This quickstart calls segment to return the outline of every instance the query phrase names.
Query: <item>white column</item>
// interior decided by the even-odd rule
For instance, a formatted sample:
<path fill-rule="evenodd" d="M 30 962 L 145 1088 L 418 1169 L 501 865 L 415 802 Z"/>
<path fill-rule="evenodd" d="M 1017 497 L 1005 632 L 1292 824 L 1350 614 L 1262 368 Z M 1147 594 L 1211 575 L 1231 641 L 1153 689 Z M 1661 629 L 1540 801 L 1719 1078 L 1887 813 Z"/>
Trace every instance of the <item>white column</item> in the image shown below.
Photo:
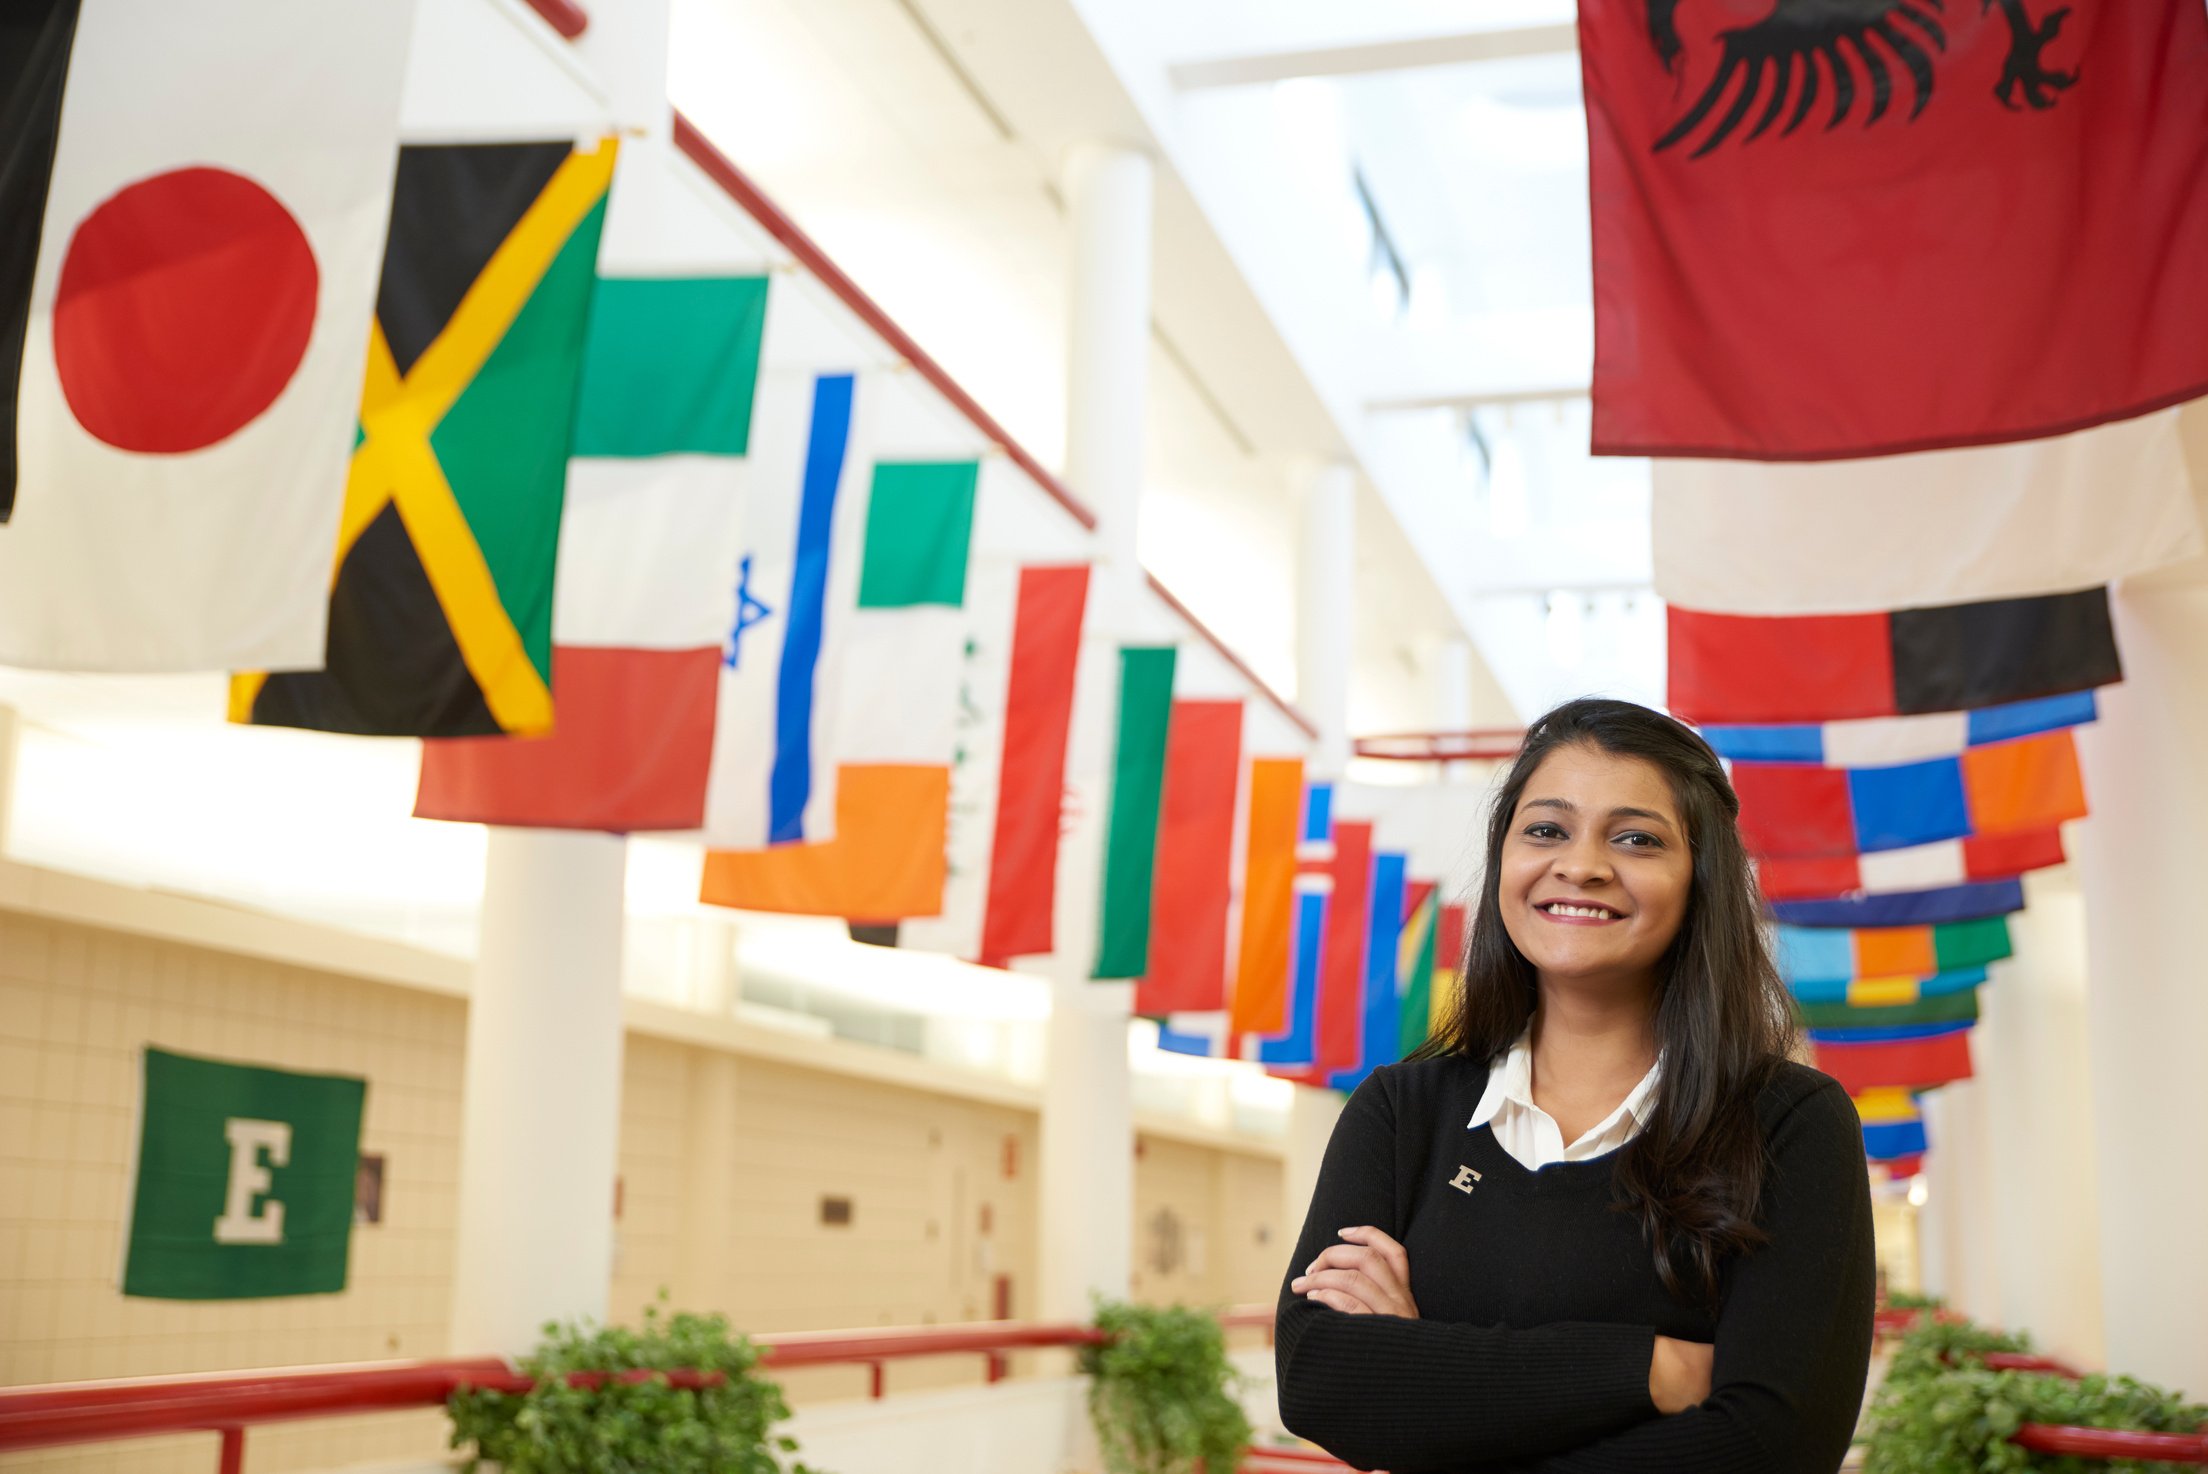
<path fill-rule="evenodd" d="M 1302 521 L 1298 556 L 1297 705 L 1319 728 L 1312 767 L 1315 776 L 1334 779 L 1344 777 L 1351 751 L 1348 708 L 1353 642 L 1356 506 L 1355 472 L 1344 463 L 1329 463 L 1312 468 L 1302 489 Z"/>
<path fill-rule="evenodd" d="M 1091 982 L 1116 695 L 1115 643 L 1138 633 L 1142 577 L 1135 544 L 1143 460 L 1145 392 L 1150 347 L 1153 167 L 1146 154 L 1101 143 L 1072 150 L 1064 178 L 1072 246 L 1069 328 L 1067 482 L 1098 517 L 1097 553 L 1074 731 L 1069 749 L 1070 822 L 1060 857 L 1059 952 L 1039 969 L 1051 976 L 1052 1004 L 1040 1125 L 1040 1314 L 1049 1320 L 1087 1320 L 1092 1293 L 1125 1299 L 1130 1287 L 1133 1201 L 1133 1134 L 1127 1047 L 1132 984 Z"/>
<path fill-rule="evenodd" d="M 2073 872 L 2069 868 L 2027 876 L 2027 909 L 2011 919 L 2016 957 L 1994 967 L 1974 1041 L 1980 1088 L 1986 1099 L 1991 1171 L 1991 1248 L 1998 1259 L 1999 1324 L 2030 1333 L 2039 1347 L 2081 1366 L 2101 1366 L 2104 1357 L 2098 1273 L 2080 1271 L 2098 1263 L 2097 1189 L 2086 1021 L 2086 950 L 2083 901 Z"/>
<path fill-rule="evenodd" d="M 2092 817 L 2079 825 L 2075 849 L 2085 901 L 2089 968 L 2087 1007 L 2096 1173 L 2104 1327 L 2108 1369 L 2208 1397 L 2208 1339 L 2200 1329 L 2208 1308 L 2208 1254 L 2201 1249 L 2208 1216 L 2208 1173 L 2198 1170 L 2208 1130 L 2208 995 L 2192 920 L 2200 913 L 2204 870 L 2198 837 L 2208 830 L 2208 776 L 2199 735 L 2208 729 L 2208 587 L 2195 575 L 2157 587 L 2127 586 L 2115 597 L 2116 627 L 2128 679 L 2102 693 L 2102 720 L 2080 735 Z M 2048 1192 L 2075 1190 L 2064 1163 L 2049 1162 L 2045 1184 Z"/>
<path fill-rule="evenodd" d="M 1283 1181 L 1283 1243 L 1281 1255 L 1292 1253 L 1310 1207 L 1325 1149 L 1346 1101 L 1335 1091 L 1298 1085 L 1294 1087 L 1285 1145 Z"/>
<path fill-rule="evenodd" d="M 11 816 L 19 738 L 20 719 L 13 708 L 0 704 L 0 858 L 8 853 Z"/>
<path fill-rule="evenodd" d="M 1928 1197 L 1919 1220 L 1927 1291 L 1944 1297 L 1954 1309 L 1982 1322 L 1999 1325 L 2001 1312 L 1986 1102 L 1979 1082 L 1969 1079 L 1944 1086 L 1925 1097 L 1924 1111 L 1930 1143 L 1925 1172 Z"/>
<path fill-rule="evenodd" d="M 460 1186 L 451 1349 L 455 1354 L 518 1353 L 533 1347 L 545 1320 L 606 1316 L 609 1292 L 623 1041 L 621 979 L 626 842 L 616 835 L 494 829 L 489 834 L 479 953 L 469 1023 L 461 1130 Z"/>

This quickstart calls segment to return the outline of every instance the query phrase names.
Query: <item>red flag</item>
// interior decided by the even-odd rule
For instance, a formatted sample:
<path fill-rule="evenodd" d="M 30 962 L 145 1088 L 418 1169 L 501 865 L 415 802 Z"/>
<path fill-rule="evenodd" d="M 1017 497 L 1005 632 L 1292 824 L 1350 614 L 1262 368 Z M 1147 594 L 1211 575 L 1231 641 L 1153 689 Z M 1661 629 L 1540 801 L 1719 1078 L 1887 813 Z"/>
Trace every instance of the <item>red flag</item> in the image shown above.
<path fill-rule="evenodd" d="M 1228 914 L 1243 712 L 1241 701 L 1184 700 L 1172 703 L 1153 874 L 1148 966 L 1136 990 L 1134 1010 L 1145 1015 L 1216 1011 L 1225 1008 Z"/>
<path fill-rule="evenodd" d="M 1021 569 L 1003 719 L 1002 750 L 986 905 L 979 951 L 980 960 L 1003 967 L 1014 957 L 1052 951 L 1055 884 L 1075 675 L 1089 576 L 1087 564 Z"/>
<path fill-rule="evenodd" d="M 1973 1076 L 1968 1028 L 1928 1038 L 1868 1043 L 1814 1043 L 1814 1067 L 1837 1079 L 1852 1095 L 1877 1087 L 1925 1088 Z"/>
<path fill-rule="evenodd" d="M 1336 824 L 1332 895 L 1324 945 L 1317 1017 L 1317 1053 L 1314 1072 L 1319 1082 L 1334 1071 L 1354 1068 L 1360 1056 L 1363 982 L 1372 880 L 1373 823 L 1341 822 Z"/>
<path fill-rule="evenodd" d="M 1596 329 L 1594 446 L 1598 453 L 1796 459 L 1852 457 L 2052 435 L 2208 394 L 2208 117 L 2208 17 L 2197 0 L 1910 0 L 1847 6 L 1807 0 L 1581 0 L 1581 45 L 1590 130 Z"/>

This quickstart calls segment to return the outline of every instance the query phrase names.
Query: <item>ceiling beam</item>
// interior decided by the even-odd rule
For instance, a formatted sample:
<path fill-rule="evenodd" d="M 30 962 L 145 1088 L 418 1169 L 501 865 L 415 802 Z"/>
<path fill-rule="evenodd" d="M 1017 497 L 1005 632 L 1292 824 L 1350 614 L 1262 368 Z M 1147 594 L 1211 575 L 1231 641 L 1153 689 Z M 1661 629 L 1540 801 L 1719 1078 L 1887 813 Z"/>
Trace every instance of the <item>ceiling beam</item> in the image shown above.
<path fill-rule="evenodd" d="M 1295 78 L 1356 75 L 1572 52 L 1576 50 L 1576 26 L 1565 23 L 1408 37 L 1307 49 L 1223 56 L 1171 64 L 1167 70 L 1173 86 L 1183 91 L 1276 82 Z"/>

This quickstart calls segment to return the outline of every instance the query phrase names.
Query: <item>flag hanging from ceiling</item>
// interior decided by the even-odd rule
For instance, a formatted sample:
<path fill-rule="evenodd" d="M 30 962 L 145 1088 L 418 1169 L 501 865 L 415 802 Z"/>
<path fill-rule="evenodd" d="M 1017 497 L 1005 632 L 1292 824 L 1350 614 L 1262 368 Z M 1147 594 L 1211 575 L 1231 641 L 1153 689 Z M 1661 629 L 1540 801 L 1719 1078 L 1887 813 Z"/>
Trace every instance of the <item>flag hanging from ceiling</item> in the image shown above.
<path fill-rule="evenodd" d="M 1401 1059 L 1404 982 L 1401 971 L 1403 927 L 1407 902 L 1406 855 L 1382 852 L 1373 856 L 1364 942 L 1364 966 L 1360 981 L 1361 999 L 1354 1064 L 1329 1076 L 1327 1083 L 1337 1090 L 1352 1091 L 1379 1066 Z"/>
<path fill-rule="evenodd" d="M 1158 808 L 1146 963 L 1135 991 L 1134 1012 L 1147 1015 L 1225 1011 L 1228 961 L 1228 927 L 1233 898 L 1233 858 L 1244 713 L 1240 700 L 1175 700 L 1170 707 L 1164 775 Z"/>
<path fill-rule="evenodd" d="M 1974 987 L 1945 993 L 1920 994 L 1917 1001 L 1891 1004 L 1860 1005 L 1846 1002 L 1800 1000 L 1798 1009 L 1803 1023 L 1817 1038 L 1835 1031 L 1900 1027 L 1918 1027 L 1977 1022 L 1979 1015 L 1978 993 Z"/>
<path fill-rule="evenodd" d="M 1941 1031 L 1922 1036 L 1859 1043 L 1819 1042 L 1812 1044 L 1813 1066 L 1838 1080 L 1853 1095 L 1877 1087 L 1925 1088 L 1973 1076 L 1969 1024 L 1947 1026 Z"/>
<path fill-rule="evenodd" d="M 1914 1163 L 1929 1149 L 1925 1128 L 1914 1094 L 1907 1090 L 1893 1087 L 1874 1087 L 1855 1097 L 1855 1105 L 1862 1124 L 1866 1155 L 1870 1160 L 1889 1164 L 1895 1168 Z"/>
<path fill-rule="evenodd" d="M 1885 766 L 1843 769 L 1796 763 L 1734 762 L 1731 778 L 1740 800 L 1742 838 L 1758 857 L 1863 856 L 1974 836 L 2003 836 L 2047 829 L 2087 813 L 2073 734 L 2066 730 L 1966 749 L 1960 756 Z"/>
<path fill-rule="evenodd" d="M 1720 757 L 1749 762 L 1805 763 L 1845 769 L 1902 764 L 1960 755 L 1972 748 L 2089 724 L 2097 719 L 2098 703 L 2095 692 L 2087 690 L 2042 699 L 1961 712 L 1791 725 L 1708 725 L 1699 732 Z"/>
<path fill-rule="evenodd" d="M 324 656 L 330 550 L 335 543 L 398 146 L 398 110 L 413 10 L 361 0 L 306 7 L 277 0 L 218 0 L 179 6 L 77 5 L 71 0 L 22 0 L 0 19 L 0 663 L 47 668 L 139 672 L 318 667 Z"/>
<path fill-rule="evenodd" d="M 1656 592 L 1668 602 L 1711 612 L 1772 615 L 1828 614 L 2018 597 L 2100 585 L 2197 555 L 2203 547 L 2179 421 L 2177 409 L 2048 441 L 1807 466 L 1659 459 L 1652 476 L 1653 569 Z"/>
<path fill-rule="evenodd" d="M 1160 807 L 1167 765 L 1176 651 L 1169 647 L 1129 647 L 1120 652 L 1119 695 L 1098 934 L 1098 953 L 1091 975 L 1098 979 L 1140 978 L 1148 966 Z"/>
<path fill-rule="evenodd" d="M 2133 0 L 2073 7 L 2035 0 L 1991 4 L 1835 6 L 1807 0 L 1750 8 L 1585 0 L 1579 15 L 1589 121 L 1596 320 L 1594 449 L 1603 454 L 1816 459 L 2036 438 L 2137 414 L 2208 392 L 2208 279 L 2192 268 L 2208 254 L 2208 17 L 2196 0 Z"/>
<path fill-rule="evenodd" d="M 978 556 L 968 599 L 973 621 L 958 703 L 961 715 L 950 789 L 946 876 L 941 917 L 915 919 L 902 928 L 898 944 L 1000 967 L 1019 957 L 1046 955 L 1056 949 L 1055 894 L 1076 672 L 1090 578 L 1087 564 L 1012 567 L 1002 559 Z"/>
<path fill-rule="evenodd" d="M 668 276 L 603 274 L 593 295 L 562 522 L 553 622 L 553 731 L 543 738 L 453 738 L 424 746 L 417 817 L 568 829 L 695 830 L 703 824 L 723 644 L 733 627 L 745 488 L 743 479 L 767 306 L 765 275 Z M 641 211 L 634 190 L 654 180 L 634 159 L 612 188 L 604 272 L 629 264 L 611 259 L 625 216 Z"/>
<path fill-rule="evenodd" d="M 1967 883 L 1919 891 L 1842 898 L 1773 903 L 1770 909 L 1775 920 L 1785 926 L 1863 929 L 1930 926 L 2004 916 L 2024 909 L 2022 882 L 2010 879 Z"/>
<path fill-rule="evenodd" d="M 2088 690 L 2122 679 L 2105 587 L 2065 594 L 1850 615 L 1771 617 L 1713 614 L 1673 605 L 1669 609 L 1669 708 L 1681 718 L 1698 723 L 1786 724 L 1969 710 Z"/>
<path fill-rule="evenodd" d="M 1433 1028 L 1437 974 L 1440 970 L 1441 901 L 1438 885 L 1434 881 L 1413 879 L 1407 885 L 1398 966 L 1402 992 L 1398 1021 L 1397 1056 L 1403 1058 L 1423 1044 Z"/>
<path fill-rule="evenodd" d="M 544 733 L 551 728 L 553 585 L 567 463 L 605 203 L 617 146 L 610 138 L 579 147 L 567 141 L 407 146 L 402 153 L 335 560 L 327 657 L 320 672 L 242 674 L 232 679 L 231 720 L 370 735 L 459 736 Z"/>
<path fill-rule="evenodd" d="M 1983 965 L 1925 976 L 1870 976 L 1840 980 L 1795 980 L 1788 985 L 1797 1000 L 1803 1004 L 1843 1004 L 1857 1008 L 1896 1007 L 1915 1004 L 1926 999 L 1969 992 L 1984 984 L 1989 974 Z"/>
<path fill-rule="evenodd" d="M 1334 1073 L 1354 1068 L 1360 1059 L 1374 870 L 1374 824 L 1369 821 L 1350 821 L 1330 812 L 1332 838 L 1322 936 L 1317 954 L 1309 1066 L 1274 1070 L 1304 1083 L 1323 1086 Z M 1340 797 L 1338 790 L 1330 796 L 1330 810 Z M 1298 992 L 1303 991 L 1299 967 Z"/>
<path fill-rule="evenodd" d="M 2046 828 L 2013 834 L 1942 841 L 1861 855 L 1758 858 L 1755 863 L 1759 886 L 1767 902 L 1795 902 L 1854 895 L 1882 895 L 1920 891 L 1977 882 L 2006 880 L 2067 862 L 2060 829 Z"/>
<path fill-rule="evenodd" d="M 1276 1074 L 1310 1067 L 1317 1057 L 1318 1003 L 1337 862 L 1336 834 L 1333 813 L 1335 785 L 1316 781 L 1307 786 L 1303 796 L 1296 857 L 1293 924 L 1291 936 L 1292 979 L 1284 1029 L 1259 1041 L 1258 1059 Z"/>
<path fill-rule="evenodd" d="M 1250 763 L 1245 844 L 1243 906 L 1230 1009 L 1231 1025 L 1237 1033 L 1278 1034 L 1286 1031 L 1294 975 L 1292 949 L 1296 904 L 1297 849 L 1304 782 L 1303 760 L 1297 758 L 1257 758 Z"/>
<path fill-rule="evenodd" d="M 838 521 L 863 519 L 864 529 L 849 571 L 823 570 L 828 586 L 820 603 L 840 610 L 841 650 L 832 681 L 816 687 L 807 702 L 821 708 L 813 736 L 776 744 L 766 789 L 775 822 L 801 820 L 818 782 L 787 782 L 799 752 L 833 767 L 835 802 L 832 838 L 816 840 L 798 832 L 765 847 L 710 851 L 701 899 L 734 908 L 833 916 L 878 923 L 942 916 L 948 871 L 951 771 L 957 757 L 959 694 L 972 639 L 967 597 L 981 463 L 971 460 L 876 460 L 862 502 L 836 513 Z M 755 780 L 760 770 L 739 747 L 716 736 L 716 762 L 746 763 L 738 781 Z M 876 428 L 892 445 L 906 438 L 884 419 Z M 729 714 L 729 690 L 724 683 L 721 713 Z"/>
<path fill-rule="evenodd" d="M 1792 983 L 1903 975 L 1918 976 L 1982 965 L 2012 956 L 2007 917 L 1995 914 L 1982 919 L 1941 924 L 1856 930 L 1782 925 L 1777 928 L 1775 950 L 1782 976 Z"/>

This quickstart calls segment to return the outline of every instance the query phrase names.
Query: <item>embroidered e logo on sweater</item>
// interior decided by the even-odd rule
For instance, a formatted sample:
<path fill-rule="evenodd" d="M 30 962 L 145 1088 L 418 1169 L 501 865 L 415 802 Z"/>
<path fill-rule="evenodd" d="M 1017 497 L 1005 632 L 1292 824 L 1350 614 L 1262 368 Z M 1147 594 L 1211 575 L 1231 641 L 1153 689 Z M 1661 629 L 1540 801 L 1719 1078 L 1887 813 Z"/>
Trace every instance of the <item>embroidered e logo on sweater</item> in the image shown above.
<path fill-rule="evenodd" d="M 1448 1185 L 1467 1194 L 1473 1192 L 1474 1184 L 1482 1180 L 1482 1174 L 1467 1166 L 1460 1165 L 1457 1174 Z"/>

